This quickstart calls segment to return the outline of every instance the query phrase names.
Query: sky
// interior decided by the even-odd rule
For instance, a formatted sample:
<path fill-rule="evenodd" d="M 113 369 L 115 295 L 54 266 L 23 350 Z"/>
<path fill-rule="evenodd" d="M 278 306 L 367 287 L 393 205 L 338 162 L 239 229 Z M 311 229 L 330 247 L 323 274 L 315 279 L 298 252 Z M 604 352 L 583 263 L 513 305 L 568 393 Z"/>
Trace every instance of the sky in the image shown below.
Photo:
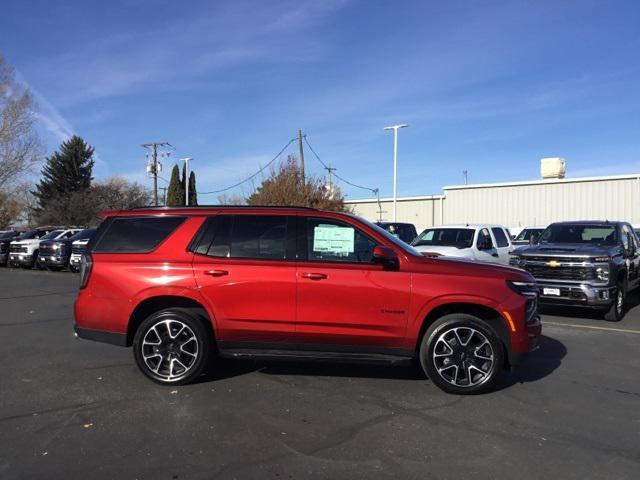
<path fill-rule="evenodd" d="M 410 125 L 399 133 L 398 196 L 441 194 L 441 186 L 463 184 L 463 170 L 467 170 L 470 183 L 539 179 L 539 158 L 561 156 L 567 160 L 567 177 L 640 173 L 640 1 L 491 1 L 275 0 L 271 1 L 73 0 L 63 2 L 6 0 L 0 20 L 0 51 L 15 68 L 20 81 L 33 91 L 38 106 L 39 130 L 50 155 L 68 135 L 79 134 L 97 150 L 96 179 L 117 175 L 149 185 L 143 143 L 163 140 L 176 148 L 164 162 L 163 179 L 179 157 L 192 156 L 200 193 L 223 189 L 251 175 L 270 161 L 301 129 L 320 158 L 350 183 L 379 190 L 383 198 L 392 194 L 393 138 L 383 127 L 403 122 Z M 371 198 L 371 191 L 340 183 L 346 199 Z M 307 148 L 305 155 L 307 171 L 324 176 L 323 167 Z M 200 203 L 216 203 L 218 194 L 200 195 Z M 225 193 L 246 195 L 251 187 L 246 184 Z M 295 141 L 282 154 L 298 154 Z"/>

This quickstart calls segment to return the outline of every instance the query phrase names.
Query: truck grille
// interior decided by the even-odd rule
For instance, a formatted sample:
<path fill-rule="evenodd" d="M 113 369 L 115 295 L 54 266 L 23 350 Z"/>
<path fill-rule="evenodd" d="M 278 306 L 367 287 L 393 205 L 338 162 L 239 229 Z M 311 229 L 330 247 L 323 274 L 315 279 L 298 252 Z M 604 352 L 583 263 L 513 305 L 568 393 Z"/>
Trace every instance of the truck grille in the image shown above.
<path fill-rule="evenodd" d="M 596 278 L 595 271 L 592 267 L 552 267 L 537 265 L 525 265 L 525 269 L 537 279 L 563 280 L 572 281 L 584 281 L 593 280 Z"/>
<path fill-rule="evenodd" d="M 72 248 L 72 254 L 79 255 L 83 254 L 84 253 L 86 249 L 86 245 L 73 245 Z"/>
<path fill-rule="evenodd" d="M 11 245 L 10 248 L 10 252 L 13 253 L 25 253 L 27 252 L 27 248 L 19 245 Z"/>
<path fill-rule="evenodd" d="M 578 257 L 546 257 L 532 256 L 526 255 L 526 261 L 541 262 L 555 261 L 563 263 L 571 263 L 590 262 L 590 258 Z"/>
<path fill-rule="evenodd" d="M 55 254 L 56 252 L 52 246 L 40 246 L 39 251 L 40 255 L 46 256 Z"/>

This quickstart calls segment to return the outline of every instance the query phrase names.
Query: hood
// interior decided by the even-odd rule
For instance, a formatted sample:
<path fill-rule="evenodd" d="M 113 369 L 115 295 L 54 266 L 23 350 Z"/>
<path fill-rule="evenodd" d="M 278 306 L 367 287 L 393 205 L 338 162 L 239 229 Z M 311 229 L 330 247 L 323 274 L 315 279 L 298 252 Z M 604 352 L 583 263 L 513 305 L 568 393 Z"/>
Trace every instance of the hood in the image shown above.
<path fill-rule="evenodd" d="M 67 239 L 61 239 L 57 240 L 53 239 L 48 239 L 50 240 L 44 240 L 40 242 L 41 247 L 42 246 L 50 246 L 54 244 L 59 244 L 70 245 L 72 242 Z"/>
<path fill-rule="evenodd" d="M 11 244 L 14 245 L 32 245 L 39 244 L 40 241 L 37 239 L 24 239 L 26 240 L 22 240 L 12 241 Z"/>
<path fill-rule="evenodd" d="M 516 250 L 518 254 L 527 255 L 552 256 L 570 256 L 574 255 L 585 256 L 603 256 L 610 255 L 614 252 L 618 252 L 621 248 L 616 245 L 603 245 L 578 243 L 574 244 L 568 243 L 549 243 L 545 244 L 538 244 Z"/>
<path fill-rule="evenodd" d="M 527 272 L 518 268 L 492 263 L 479 262 L 464 258 L 458 257 L 412 257 L 411 264 L 412 262 L 411 270 L 416 273 L 441 273 L 445 271 L 449 274 L 463 276 L 501 278 L 507 280 L 527 282 L 535 282 L 535 279 Z"/>
<path fill-rule="evenodd" d="M 424 252 L 436 253 L 443 256 L 458 257 L 469 258 L 473 258 L 473 254 L 471 248 L 458 249 L 458 248 L 450 246 L 435 246 L 423 245 L 414 247 L 417 251 Z"/>

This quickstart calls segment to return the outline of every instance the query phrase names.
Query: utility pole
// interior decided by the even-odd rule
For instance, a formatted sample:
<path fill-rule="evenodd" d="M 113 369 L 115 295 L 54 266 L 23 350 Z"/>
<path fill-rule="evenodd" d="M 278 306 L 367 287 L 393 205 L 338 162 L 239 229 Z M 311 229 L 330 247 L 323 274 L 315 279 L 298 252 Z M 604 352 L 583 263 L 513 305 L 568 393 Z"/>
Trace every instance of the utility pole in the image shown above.
<path fill-rule="evenodd" d="M 154 182 L 154 186 L 153 190 L 154 194 L 154 206 L 158 206 L 158 185 L 157 181 L 158 177 L 158 163 L 157 159 L 158 155 L 158 147 L 169 146 L 171 145 L 167 142 L 164 141 L 160 142 L 154 142 L 143 144 L 141 146 L 148 149 L 151 148 L 152 152 L 152 161 L 150 173 L 153 175 Z"/>
<path fill-rule="evenodd" d="M 186 157 L 181 159 L 179 159 L 185 162 L 185 205 L 188 206 L 189 204 L 189 161 L 192 160 L 192 157 Z"/>
<path fill-rule="evenodd" d="M 163 206 L 166 206 L 166 195 L 167 187 L 160 187 L 160 191 L 161 189 L 163 193 Z"/>
<path fill-rule="evenodd" d="M 467 185 L 468 183 L 468 172 L 469 171 L 465 170 L 463 172 L 464 181 L 464 185 Z"/>
<path fill-rule="evenodd" d="M 323 167 L 327 170 L 328 174 L 329 190 L 331 198 L 333 196 L 332 179 L 332 172 L 336 170 L 336 168 L 330 167 L 326 166 L 328 167 Z"/>
<path fill-rule="evenodd" d="M 299 130 L 298 135 L 299 148 L 300 156 L 300 163 L 302 182 L 303 186 L 305 183 L 305 167 L 304 160 L 303 139 L 303 135 L 301 130 Z"/>
<path fill-rule="evenodd" d="M 406 124 L 399 124 L 391 126 L 385 127 L 384 126 L 384 130 L 393 130 L 394 134 L 394 140 L 393 181 L 393 222 L 396 222 L 397 212 L 397 162 L 398 140 L 398 130 L 409 126 Z"/>

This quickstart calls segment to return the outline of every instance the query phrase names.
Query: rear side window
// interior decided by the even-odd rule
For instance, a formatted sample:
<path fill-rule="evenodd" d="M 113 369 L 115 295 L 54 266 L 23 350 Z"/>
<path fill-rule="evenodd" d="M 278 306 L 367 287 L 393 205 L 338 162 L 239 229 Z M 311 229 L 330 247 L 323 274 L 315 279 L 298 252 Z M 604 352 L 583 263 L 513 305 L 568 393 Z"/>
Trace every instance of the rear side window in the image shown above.
<path fill-rule="evenodd" d="M 184 221 L 186 217 L 167 216 L 149 217 L 142 218 L 130 217 L 114 218 L 106 230 L 100 237 L 92 251 L 100 253 L 143 253 L 152 251 L 173 232 Z"/>
<path fill-rule="evenodd" d="M 214 257 L 269 260 L 282 260 L 286 259 L 287 239 L 288 217 L 281 215 L 221 215 L 208 220 L 203 236 L 195 250 L 196 253 L 204 254 Z"/>
<path fill-rule="evenodd" d="M 507 238 L 502 228 L 494 227 L 492 231 L 496 240 L 497 246 L 498 247 L 508 247 L 509 243 Z"/>

